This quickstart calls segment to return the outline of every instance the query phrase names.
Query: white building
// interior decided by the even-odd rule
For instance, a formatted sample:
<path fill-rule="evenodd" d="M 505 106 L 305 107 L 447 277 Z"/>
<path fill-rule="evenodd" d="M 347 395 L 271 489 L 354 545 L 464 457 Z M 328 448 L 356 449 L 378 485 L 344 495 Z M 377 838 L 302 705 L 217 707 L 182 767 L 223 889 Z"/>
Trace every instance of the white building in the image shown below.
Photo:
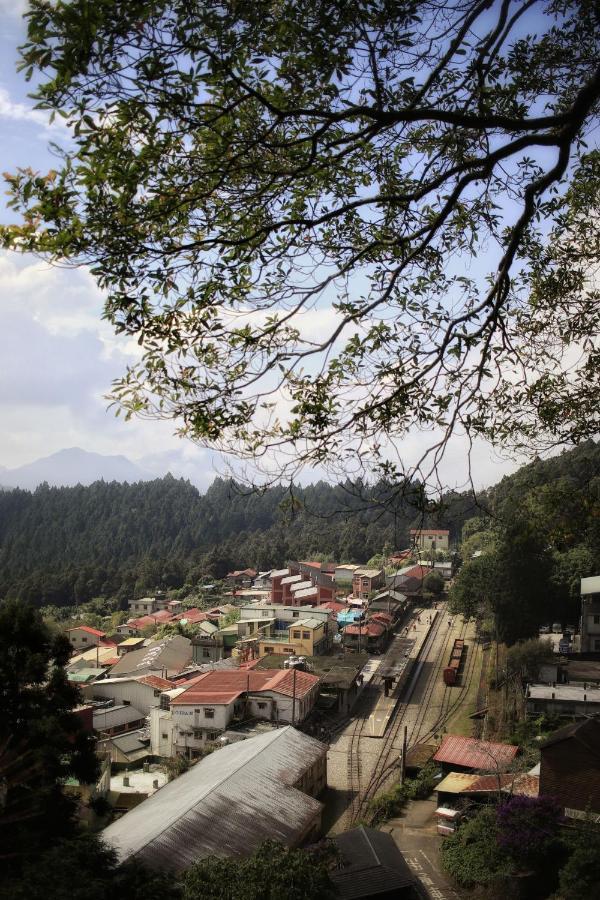
<path fill-rule="evenodd" d="M 172 688 L 173 684 L 168 680 L 152 675 L 146 676 L 114 678 L 104 679 L 84 688 L 84 693 L 87 699 L 112 699 L 116 705 L 128 704 L 138 709 L 147 717 L 150 713 L 151 709 L 160 705 L 161 695 Z"/>

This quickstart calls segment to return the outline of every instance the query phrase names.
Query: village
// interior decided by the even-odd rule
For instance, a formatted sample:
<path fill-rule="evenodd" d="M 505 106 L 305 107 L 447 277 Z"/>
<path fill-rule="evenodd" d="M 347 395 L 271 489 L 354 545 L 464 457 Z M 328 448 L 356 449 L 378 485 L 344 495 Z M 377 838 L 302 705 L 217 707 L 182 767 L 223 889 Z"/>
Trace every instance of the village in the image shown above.
<path fill-rule="evenodd" d="M 555 654 L 524 682 L 503 677 L 497 646 L 470 621 L 447 611 L 447 591 L 455 573 L 448 530 L 422 528 L 411 531 L 411 547 L 392 555 L 379 567 L 290 560 L 285 568 L 260 573 L 252 569 L 230 571 L 213 606 L 217 586 L 209 584 L 208 599 L 195 605 L 164 593 L 130 600 L 127 619 L 111 633 L 81 623 L 66 629 L 73 653 L 67 667 L 69 680 L 80 688 L 82 702 L 77 712 L 87 730 L 95 735 L 103 773 L 94 787 L 71 782 L 65 787 L 79 800 L 81 818 L 118 851 L 119 859 L 183 870 L 198 858 L 251 853 L 270 837 L 290 847 L 308 846 L 328 835 L 353 862 L 331 876 L 341 897 L 458 897 L 439 861 L 440 846 L 474 808 L 510 797 L 555 796 L 568 818 L 600 813 L 600 719 L 600 663 L 593 658 L 600 648 L 600 577 L 581 579 L 582 615 L 579 627 L 540 623 L 540 636 L 551 642 Z M 538 747 L 537 761 L 532 765 L 527 741 L 499 740 L 501 720 L 512 703 L 525 725 L 545 716 L 557 727 Z M 398 789 L 413 786 L 409 805 L 397 802 Z"/>

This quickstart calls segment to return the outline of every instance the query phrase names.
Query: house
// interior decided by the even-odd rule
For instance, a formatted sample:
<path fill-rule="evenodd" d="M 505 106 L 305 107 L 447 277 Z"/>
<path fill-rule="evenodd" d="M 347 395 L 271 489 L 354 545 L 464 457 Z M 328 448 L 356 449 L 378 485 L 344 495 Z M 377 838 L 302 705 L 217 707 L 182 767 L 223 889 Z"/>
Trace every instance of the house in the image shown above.
<path fill-rule="evenodd" d="M 77 650 L 84 649 L 99 645 L 102 639 L 106 637 L 106 633 L 100 630 L 85 625 L 81 625 L 67 629 L 66 633 L 73 649 Z"/>
<path fill-rule="evenodd" d="M 551 734 L 540 746 L 540 794 L 555 796 L 563 805 L 568 816 L 572 810 L 580 812 L 588 809 L 595 813 L 600 813 L 600 720 L 596 718 L 587 718 L 582 721 L 568 725 Z"/>
<path fill-rule="evenodd" d="M 373 613 L 376 612 L 384 612 L 392 617 L 393 622 L 396 623 L 407 609 L 409 604 L 407 596 L 404 594 L 391 588 L 386 588 L 377 594 L 372 599 L 369 604 L 369 611 Z"/>
<path fill-rule="evenodd" d="M 450 734 L 445 735 L 439 748 L 432 759 L 439 764 L 444 772 L 454 771 L 463 772 L 473 771 L 482 772 L 505 772 L 513 763 L 518 751 L 518 747 L 513 745 L 492 742 Z"/>
<path fill-rule="evenodd" d="M 341 564 L 335 567 L 334 578 L 336 587 L 339 591 L 343 591 L 346 593 L 351 593 L 354 572 L 361 566 L 354 564 Z"/>
<path fill-rule="evenodd" d="M 600 652 L 600 576 L 581 578 L 581 621 L 580 625 L 581 641 L 581 653 Z"/>
<path fill-rule="evenodd" d="M 256 570 L 249 568 L 242 570 L 236 570 L 227 574 L 226 578 L 229 584 L 233 589 L 251 586 L 257 574 Z"/>
<path fill-rule="evenodd" d="M 192 645 L 190 639 L 180 635 L 174 635 L 151 643 L 138 650 L 131 651 L 120 658 L 110 671 L 110 676 L 115 677 L 123 675 L 158 675 L 164 678 L 169 678 L 180 673 L 189 665 L 192 659 Z"/>
<path fill-rule="evenodd" d="M 384 648 L 388 630 L 384 624 L 375 620 L 369 620 L 368 622 L 351 624 L 346 626 L 343 631 L 342 638 L 343 646 L 359 650 L 366 650 L 369 652 L 380 652 Z"/>
<path fill-rule="evenodd" d="M 94 668 L 104 670 L 110 668 L 118 659 L 118 650 L 116 645 L 108 646 L 101 644 L 97 644 L 90 649 L 76 654 L 69 660 L 66 667 L 68 672 L 74 672 L 86 668 Z"/>
<path fill-rule="evenodd" d="M 435 551 L 437 550 L 448 551 L 449 547 L 449 530 L 439 529 L 426 529 L 410 529 L 410 536 L 411 546 L 420 551 Z"/>
<path fill-rule="evenodd" d="M 103 679 L 84 689 L 84 695 L 90 699 L 99 700 L 112 700 L 117 707 L 124 704 L 138 709 L 144 718 L 148 716 L 152 708 L 159 705 L 161 695 L 173 687 L 172 682 L 156 675 L 129 676 Z"/>
<path fill-rule="evenodd" d="M 225 643 L 223 637 L 215 626 L 215 633 L 204 633 L 195 635 L 192 639 L 192 660 L 194 664 L 200 664 L 222 660 L 225 656 Z"/>
<path fill-rule="evenodd" d="M 391 835 L 362 825 L 350 831 L 337 835 L 332 838 L 340 857 L 338 866 L 330 872 L 330 876 L 334 886 L 336 895 L 341 900 L 367 900 L 372 897 L 381 900 L 417 900 L 424 895 L 417 889 L 416 880 Z"/>
<path fill-rule="evenodd" d="M 173 615 L 166 609 L 162 609 L 150 614 L 144 615 L 138 618 L 129 620 L 126 624 L 135 635 L 138 635 L 146 629 L 152 629 L 156 630 L 159 626 L 167 623 L 173 620 Z"/>
<path fill-rule="evenodd" d="M 145 639 L 142 637 L 129 637 L 119 643 L 117 647 L 117 656 L 119 657 L 133 650 L 140 650 L 144 645 Z"/>
<path fill-rule="evenodd" d="M 274 630 L 272 635 L 260 637 L 258 641 L 258 653 L 260 657 L 272 654 L 314 656 L 327 652 L 331 645 L 332 633 L 328 622 L 310 616 L 293 622 L 280 635 Z"/>
<path fill-rule="evenodd" d="M 401 593 L 408 599 L 417 597 L 421 594 L 425 577 L 432 572 L 432 568 L 418 564 L 406 567 L 387 579 L 387 583 L 388 588 Z"/>
<path fill-rule="evenodd" d="M 480 775 L 452 771 L 438 785 L 436 789 L 438 807 L 455 809 L 462 801 L 477 800 L 488 802 L 494 795 L 504 797 L 515 795 L 533 797 L 539 796 L 539 776 L 529 773 L 505 773 Z"/>
<path fill-rule="evenodd" d="M 272 570 L 263 572 L 259 572 L 253 583 L 253 587 L 259 590 L 271 591 L 271 580 Z"/>
<path fill-rule="evenodd" d="M 105 735 L 111 736 L 121 734 L 125 732 L 140 729 L 145 725 L 145 715 L 133 706 L 129 705 L 113 705 L 105 708 L 95 709 L 93 715 L 93 726 L 95 731 L 101 732 Z"/>
<path fill-rule="evenodd" d="M 261 671 L 241 669 L 216 669 L 194 678 L 179 694 L 170 696 L 168 715 L 162 710 L 154 709 L 151 714 L 151 733 L 160 746 L 165 742 L 172 747 L 173 754 L 196 757 L 206 743 L 214 742 L 235 720 L 253 718 L 279 723 L 298 723 L 304 720 L 312 710 L 318 694 L 319 677 L 304 672 L 290 669 Z M 163 750 L 156 755 L 166 755 Z"/>
<path fill-rule="evenodd" d="M 155 869 L 179 872 L 206 857 L 241 857 L 253 854 L 266 839 L 276 840 L 289 847 L 297 847 L 319 835 L 323 805 L 317 800 L 326 785 L 326 746 L 288 726 L 226 746 L 203 759 L 186 772 L 109 826 L 102 833 L 103 840 L 117 851 L 119 861 L 132 860 Z"/>
<path fill-rule="evenodd" d="M 354 597 L 368 600 L 372 593 L 385 585 L 385 571 L 381 568 L 359 568 L 354 570 L 352 578 L 352 592 Z"/>
<path fill-rule="evenodd" d="M 311 562 L 300 562 L 290 561 L 286 569 L 274 570 L 271 574 L 271 603 L 296 606 L 312 605 L 316 606 L 326 601 L 335 599 L 336 590 L 334 578 L 334 568 Z"/>
<path fill-rule="evenodd" d="M 600 685 L 585 683 L 581 684 L 571 683 L 569 684 L 528 684 L 526 695 L 526 710 L 528 715 L 538 716 L 542 713 L 559 716 L 582 717 L 600 714 Z"/>
<path fill-rule="evenodd" d="M 118 769 L 130 767 L 136 767 L 148 760 L 151 755 L 150 738 L 147 729 L 142 729 L 102 739 L 97 742 L 97 752 L 109 755 L 113 768 Z"/>
<path fill-rule="evenodd" d="M 159 607 L 156 597 L 145 597 L 135 600 L 131 600 L 128 602 L 129 612 L 136 615 L 131 617 L 146 615 L 149 615 L 157 611 Z"/>

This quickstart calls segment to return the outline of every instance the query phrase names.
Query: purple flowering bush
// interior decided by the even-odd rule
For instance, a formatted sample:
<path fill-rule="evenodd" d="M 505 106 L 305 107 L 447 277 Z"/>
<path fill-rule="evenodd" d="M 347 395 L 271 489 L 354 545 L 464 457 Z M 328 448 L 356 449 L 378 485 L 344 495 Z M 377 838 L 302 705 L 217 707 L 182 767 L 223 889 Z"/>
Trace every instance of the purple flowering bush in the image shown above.
<path fill-rule="evenodd" d="M 551 852 L 558 840 L 560 824 L 563 820 L 563 809 L 554 798 L 546 796 L 535 797 L 513 796 L 497 807 L 497 839 L 499 846 L 508 853 L 517 865 L 526 867 L 538 863 Z"/>

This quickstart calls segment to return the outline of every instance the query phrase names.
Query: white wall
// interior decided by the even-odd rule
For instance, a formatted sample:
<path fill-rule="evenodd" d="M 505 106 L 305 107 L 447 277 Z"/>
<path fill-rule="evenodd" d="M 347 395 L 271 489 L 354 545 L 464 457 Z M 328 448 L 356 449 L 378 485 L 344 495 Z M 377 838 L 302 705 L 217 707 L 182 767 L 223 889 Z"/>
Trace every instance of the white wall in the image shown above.
<path fill-rule="evenodd" d="M 118 704 L 126 702 L 138 709 L 146 716 L 150 714 L 152 708 L 159 706 L 161 691 L 150 686 L 131 679 L 125 679 L 121 681 L 101 681 L 94 684 L 92 690 L 93 697 L 112 699 Z"/>

